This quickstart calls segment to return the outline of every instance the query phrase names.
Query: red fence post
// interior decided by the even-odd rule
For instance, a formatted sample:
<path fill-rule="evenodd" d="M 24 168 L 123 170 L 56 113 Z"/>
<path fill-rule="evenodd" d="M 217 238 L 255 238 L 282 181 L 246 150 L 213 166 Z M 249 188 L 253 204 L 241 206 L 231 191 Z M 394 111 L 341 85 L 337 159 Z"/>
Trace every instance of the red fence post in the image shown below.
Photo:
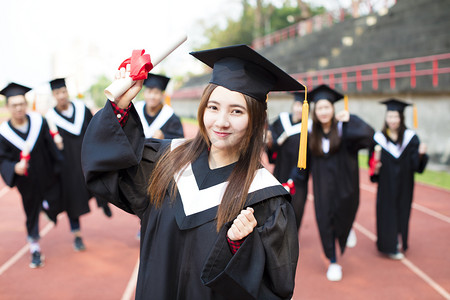
<path fill-rule="evenodd" d="M 345 72 L 343 73 L 342 74 L 342 86 L 344 91 L 347 91 L 347 73 Z"/>
<path fill-rule="evenodd" d="M 411 63 L 410 68 L 411 75 L 410 86 L 413 88 L 417 87 L 416 86 L 416 67 L 415 63 Z"/>
<path fill-rule="evenodd" d="M 432 70 L 433 74 L 432 77 L 433 87 L 437 87 L 438 85 L 438 62 L 435 58 L 432 63 Z"/>
<path fill-rule="evenodd" d="M 332 72 L 329 76 L 329 83 L 331 88 L 334 89 L 335 87 L 334 75 Z"/>
<path fill-rule="evenodd" d="M 392 65 L 390 68 L 390 87 L 391 89 L 395 89 L 396 85 L 395 76 L 395 66 Z"/>
<path fill-rule="evenodd" d="M 372 71 L 372 87 L 374 90 L 378 90 L 378 82 L 377 73 L 378 73 L 376 68 L 373 68 Z"/>
<path fill-rule="evenodd" d="M 356 81 L 357 89 L 359 92 L 362 88 L 361 75 L 361 70 L 357 70 L 356 73 Z"/>

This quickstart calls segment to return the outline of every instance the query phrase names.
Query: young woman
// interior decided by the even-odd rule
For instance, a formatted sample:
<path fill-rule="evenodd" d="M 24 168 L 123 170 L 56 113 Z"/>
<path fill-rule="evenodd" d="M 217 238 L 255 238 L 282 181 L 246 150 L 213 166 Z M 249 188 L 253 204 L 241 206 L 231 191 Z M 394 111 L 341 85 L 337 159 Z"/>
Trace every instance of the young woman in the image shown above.
<path fill-rule="evenodd" d="M 342 267 L 337 264 L 336 247 L 336 239 L 343 254 L 346 244 L 359 204 L 359 174 L 357 154 L 360 149 L 370 147 L 374 132 L 372 128 L 355 115 L 350 115 L 346 110 L 335 115 L 334 103 L 344 97 L 339 93 L 325 85 L 321 85 L 309 93 L 310 101 L 315 103 L 312 113 L 313 122 L 309 140 L 310 158 L 309 162 L 313 180 L 314 199 L 316 218 L 325 255 L 331 261 L 327 271 L 327 278 L 331 281 L 338 281 L 342 279 Z"/>
<path fill-rule="evenodd" d="M 138 115 L 130 102 L 143 86 L 140 80 L 114 103 L 108 101 L 103 110 L 95 115 L 84 141 L 82 157 L 87 182 L 92 191 L 128 212 L 138 215 L 141 219 L 141 252 L 136 299 L 290 299 L 293 293 L 298 252 L 298 242 L 295 218 L 286 190 L 268 171 L 261 167 L 260 155 L 263 148 L 267 93 L 271 90 L 301 90 L 301 84 L 247 46 L 240 45 L 190 53 L 213 68 L 212 79 L 203 94 L 198 111 L 200 131 L 194 139 L 173 141 L 150 139 L 145 141 Z"/>
<path fill-rule="evenodd" d="M 387 109 L 384 126 L 381 132 L 376 132 L 374 139 L 375 143 L 382 147 L 380 159 L 371 178 L 372 182 L 378 182 L 377 203 L 377 244 L 378 250 L 393 259 L 401 259 L 405 256 L 400 250 L 406 251 L 408 247 L 407 243 L 409 222 L 414 186 L 414 172 L 422 173 L 426 166 L 428 159 L 426 152 L 426 145 L 420 143 L 419 139 L 413 130 L 407 129 L 404 122 L 404 108 L 410 104 L 396 99 L 391 99 L 381 102 L 387 105 Z"/>
<path fill-rule="evenodd" d="M 297 228 L 300 228 L 307 196 L 307 188 L 309 176 L 307 170 L 301 170 L 297 168 L 301 130 L 302 112 L 302 105 L 304 98 L 304 93 L 293 92 L 294 100 L 292 104 L 291 113 L 287 112 L 282 112 L 276 120 L 270 125 L 267 137 L 267 144 L 269 161 L 275 164 L 274 175 L 280 182 L 291 184 L 290 191 L 292 197 L 292 205 L 296 214 Z M 292 182 L 287 181 L 292 180 Z"/>

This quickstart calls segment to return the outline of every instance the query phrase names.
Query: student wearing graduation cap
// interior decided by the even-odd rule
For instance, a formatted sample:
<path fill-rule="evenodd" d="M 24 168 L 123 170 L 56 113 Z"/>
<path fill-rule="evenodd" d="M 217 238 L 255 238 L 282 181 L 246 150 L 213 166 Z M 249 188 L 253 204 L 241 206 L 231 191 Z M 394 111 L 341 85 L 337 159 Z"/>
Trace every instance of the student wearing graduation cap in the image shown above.
<path fill-rule="evenodd" d="M 374 130 L 367 124 L 355 115 L 351 115 L 345 110 L 335 114 L 334 103 L 342 99 L 343 95 L 326 85 L 320 85 L 309 93 L 310 102 L 314 102 L 312 117 L 313 121 L 308 143 L 310 154 L 309 166 L 313 179 L 314 202 L 317 222 L 324 252 L 330 262 L 327 272 L 327 278 L 331 281 L 338 281 L 342 279 L 342 268 L 337 262 L 336 240 L 343 254 L 359 204 L 359 184 L 358 151 L 364 148 L 369 149 L 372 144 Z"/>
<path fill-rule="evenodd" d="M 297 167 L 301 129 L 302 115 L 302 105 L 304 98 L 304 93 L 293 92 L 294 100 L 292 105 L 291 112 L 282 112 L 276 120 L 269 126 L 269 130 L 267 134 L 267 144 L 269 161 L 275 164 L 273 175 L 281 182 L 285 185 L 292 195 L 292 199 L 291 203 L 296 214 L 297 228 L 300 228 L 307 196 L 308 172 L 305 170 L 299 170 Z"/>
<path fill-rule="evenodd" d="M 425 144 L 420 143 L 419 139 L 413 130 L 406 128 L 404 120 L 404 108 L 410 104 L 398 99 L 389 99 L 380 103 L 387 105 L 387 110 L 383 129 L 375 133 L 374 140 L 379 149 L 377 156 L 373 150 L 372 163 L 376 164 L 370 179 L 378 184 L 376 211 L 377 223 L 377 247 L 379 251 L 392 259 L 403 259 L 404 255 L 401 250 L 406 251 L 408 247 L 408 235 L 409 221 L 414 189 L 414 173 L 422 173 L 428 161 Z M 379 157 L 374 162 L 374 155 Z"/>
<path fill-rule="evenodd" d="M 62 139 L 62 144 L 60 147 L 64 158 L 61 176 L 62 201 L 63 211 L 67 212 L 71 231 L 74 235 L 74 240 L 73 245 L 75 251 L 81 251 L 85 250 L 85 245 L 81 236 L 80 217 L 90 211 L 88 203 L 92 196 L 86 186 L 83 173 L 81 167 L 81 151 L 82 141 L 89 123 L 92 118 L 92 114 L 82 101 L 76 100 L 69 100 L 69 95 L 64 78 L 58 78 L 50 81 L 51 92 L 57 102 L 55 107 L 49 109 L 45 116 L 50 125 L 56 125 L 57 130 Z M 106 216 L 111 217 L 111 211 L 106 201 L 102 201 L 97 198 L 98 207 L 102 207 Z"/>
<path fill-rule="evenodd" d="M 136 102 L 135 107 L 141 120 L 144 132 L 146 138 L 171 139 L 184 137 L 183 128 L 180 119 L 174 113 L 173 109 L 168 105 L 163 103 L 165 93 L 164 93 L 170 78 L 160 75 L 149 73 L 147 79 L 144 80 L 144 101 Z"/>
<path fill-rule="evenodd" d="M 260 159 L 264 143 L 264 132 L 266 121 L 266 99 L 269 91 L 304 90 L 303 86 L 279 68 L 247 46 L 238 45 L 190 53 L 213 69 L 211 81 L 204 91 L 198 110 L 199 132 L 195 138 L 187 140 L 145 140 L 139 117 L 131 101 L 143 86 L 141 80 L 113 103 L 109 101 L 102 110 L 95 115 L 87 131 L 83 145 L 82 159 L 88 187 L 124 210 L 141 217 L 141 241 L 140 266 L 135 299 L 257 299 L 290 299 L 293 294 L 298 253 L 298 236 L 294 211 L 289 202 L 290 196 L 277 179 L 262 167 Z M 124 68 L 115 78 L 127 76 Z"/>
<path fill-rule="evenodd" d="M 56 216 L 59 209 L 58 205 L 60 196 L 58 177 L 62 158 L 55 145 L 49 132 L 49 126 L 39 113 L 27 112 L 27 101 L 24 95 L 32 89 L 16 83 L 11 83 L 0 91 L 0 94 L 6 97 L 6 105 L 12 117 L 0 125 L 0 173 L 5 183 L 11 187 L 16 186 L 22 197 L 22 202 L 26 217 L 26 226 L 31 255 L 30 269 L 44 266 L 44 257 L 41 253 L 39 242 L 39 214 L 44 205 L 45 211 L 51 220 L 56 223 Z"/>

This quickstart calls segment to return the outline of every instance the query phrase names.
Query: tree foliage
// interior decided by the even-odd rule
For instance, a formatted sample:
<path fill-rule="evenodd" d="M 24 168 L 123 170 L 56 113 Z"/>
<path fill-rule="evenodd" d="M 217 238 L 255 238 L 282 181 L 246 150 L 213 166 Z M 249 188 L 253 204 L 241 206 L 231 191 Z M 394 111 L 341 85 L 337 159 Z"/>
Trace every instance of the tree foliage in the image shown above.
<path fill-rule="evenodd" d="M 242 14 L 239 19 L 235 20 L 228 18 L 226 27 L 222 28 L 218 25 L 214 25 L 210 28 L 206 28 L 204 34 L 208 38 L 208 42 L 200 46 L 199 49 L 213 48 L 237 44 L 250 44 L 257 38 L 287 27 L 303 19 L 326 12 L 323 7 L 311 7 L 300 0 L 293 3 L 287 0 L 281 7 L 274 6 L 269 0 L 256 0 L 255 4 L 251 5 L 248 0 L 242 0 Z M 299 7 L 303 7 L 303 13 L 301 8 Z"/>
<path fill-rule="evenodd" d="M 91 96 L 92 99 L 97 107 L 103 107 L 105 103 L 106 99 L 104 92 L 105 88 L 111 84 L 111 80 L 110 80 L 104 75 L 103 75 L 98 78 L 97 82 L 90 87 L 89 92 Z"/>

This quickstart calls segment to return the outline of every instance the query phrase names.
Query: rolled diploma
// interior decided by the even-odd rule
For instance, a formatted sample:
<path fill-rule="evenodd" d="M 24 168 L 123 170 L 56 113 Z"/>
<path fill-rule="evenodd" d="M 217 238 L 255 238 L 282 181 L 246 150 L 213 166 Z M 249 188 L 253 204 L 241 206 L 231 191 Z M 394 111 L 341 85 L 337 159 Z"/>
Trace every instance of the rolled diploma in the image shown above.
<path fill-rule="evenodd" d="M 25 144 L 21 152 L 21 158 L 20 162 L 24 164 L 26 169 L 25 173 L 26 177 L 28 174 L 28 170 L 27 172 L 28 166 L 28 164 L 30 152 L 30 147 L 27 142 Z"/>
<path fill-rule="evenodd" d="M 114 101 L 118 97 L 125 93 L 128 89 L 134 85 L 135 83 L 131 77 L 122 78 L 114 81 L 111 85 L 106 88 L 104 92 L 109 100 Z M 182 34 L 184 35 L 177 36 L 162 53 L 153 57 L 151 55 L 151 61 L 154 68 L 158 64 L 182 44 L 187 40 L 187 34 Z"/>
<path fill-rule="evenodd" d="M 63 140 L 61 136 L 58 131 L 57 126 L 54 124 L 52 120 L 47 120 L 48 125 L 51 132 L 53 136 L 53 139 L 56 145 L 59 147 L 59 144 L 61 144 L 61 149 L 59 150 L 62 150 L 63 144 L 62 145 Z"/>

